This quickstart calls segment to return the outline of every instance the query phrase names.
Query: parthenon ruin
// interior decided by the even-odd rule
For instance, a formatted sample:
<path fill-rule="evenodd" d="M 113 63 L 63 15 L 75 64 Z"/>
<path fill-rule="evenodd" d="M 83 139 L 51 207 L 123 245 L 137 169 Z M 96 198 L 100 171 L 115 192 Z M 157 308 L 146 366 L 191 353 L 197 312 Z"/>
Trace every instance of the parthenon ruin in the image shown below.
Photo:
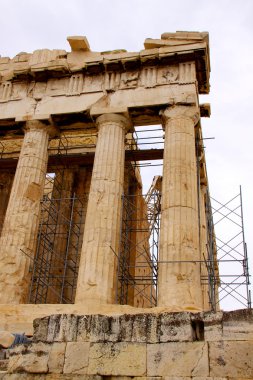
<path fill-rule="evenodd" d="M 205 339 L 218 342 L 229 318 L 237 323 L 236 317 L 225 317 L 219 310 L 218 291 L 219 277 L 201 124 L 201 117 L 210 117 L 210 104 L 199 104 L 199 94 L 209 94 L 210 68 L 208 32 L 163 33 L 160 39 L 146 39 L 141 52 L 111 51 L 98 53 L 91 50 L 87 38 L 79 36 L 67 37 L 71 51 L 42 49 L 29 53 L 21 52 L 13 58 L 0 58 L 0 303 L 0 329 L 33 335 L 32 322 L 35 328 L 34 341 L 25 352 L 18 348 L 10 359 L 8 379 L 20 372 L 17 378 L 37 378 L 38 374 L 58 373 L 62 376 L 99 376 L 164 377 L 168 379 L 217 379 L 221 366 L 214 361 L 224 353 L 215 346 L 211 365 L 207 353 L 208 342 L 198 342 Z M 148 193 L 144 198 L 139 161 L 163 160 L 163 174 L 154 178 Z M 159 124 L 162 128 L 164 147 L 140 148 L 135 133 Z M 176 358 L 176 342 L 180 342 L 188 361 L 182 371 Z M 159 350 L 168 350 L 174 371 L 161 362 L 165 359 Z M 133 330 L 129 339 L 125 329 L 129 319 Z M 118 343 L 119 355 L 127 356 L 118 360 L 112 353 Z M 150 357 L 146 359 L 146 343 L 150 343 Z M 36 361 L 40 350 L 44 352 L 39 365 Z M 195 355 L 199 359 L 192 367 L 190 362 Z M 253 362 L 248 361 L 251 371 L 253 377 Z"/>

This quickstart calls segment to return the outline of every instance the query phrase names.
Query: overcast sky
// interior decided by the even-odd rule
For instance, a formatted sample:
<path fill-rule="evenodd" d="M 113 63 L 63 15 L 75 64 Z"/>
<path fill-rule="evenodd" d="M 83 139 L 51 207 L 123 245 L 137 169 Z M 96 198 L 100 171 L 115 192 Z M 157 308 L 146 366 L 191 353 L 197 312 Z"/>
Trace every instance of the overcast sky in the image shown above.
<path fill-rule="evenodd" d="M 211 73 L 211 93 L 201 97 L 201 102 L 210 102 L 212 111 L 211 119 L 202 121 L 204 137 L 215 137 L 215 140 L 205 140 L 208 173 L 211 195 L 223 202 L 227 201 L 239 192 L 239 185 L 242 185 L 243 194 L 246 238 L 250 260 L 251 274 L 253 270 L 253 209 L 252 200 L 253 188 L 252 167 L 253 143 L 252 117 L 253 59 L 253 21 L 253 0 L 83 0 L 0 0 L 0 55 L 12 57 L 22 51 L 29 52 L 42 48 L 59 48 L 70 50 L 66 37 L 70 35 L 87 35 L 92 50 L 97 51 L 120 49 L 135 51 L 142 49 L 145 38 L 159 38 L 163 32 L 174 32 L 178 30 L 191 31 L 208 31 L 210 35 Z"/>

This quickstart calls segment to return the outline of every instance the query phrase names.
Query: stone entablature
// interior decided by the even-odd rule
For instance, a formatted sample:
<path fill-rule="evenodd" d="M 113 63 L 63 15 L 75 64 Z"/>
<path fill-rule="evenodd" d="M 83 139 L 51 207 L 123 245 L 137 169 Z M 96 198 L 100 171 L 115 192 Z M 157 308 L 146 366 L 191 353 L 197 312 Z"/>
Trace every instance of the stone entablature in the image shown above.
<path fill-rule="evenodd" d="M 154 66 L 141 68 L 139 70 L 119 72 L 106 72 L 102 74 L 97 74 L 93 75 L 80 73 L 61 78 L 51 78 L 44 82 L 27 81 L 10 81 L 2 82 L 0 89 L 0 102 L 19 100 L 29 95 L 37 99 L 47 96 L 73 96 L 88 93 L 107 92 L 140 87 L 151 88 L 162 85 L 179 83 L 180 84 L 195 83 L 196 79 L 195 68 L 194 62 L 188 62 L 167 66 L 158 67 Z"/>
<path fill-rule="evenodd" d="M 38 119 L 46 119 L 59 115 L 57 120 L 61 126 L 67 115 L 79 114 L 72 123 L 83 122 L 78 128 L 93 122 L 93 117 L 105 113 L 130 112 L 134 124 L 143 125 L 159 122 L 159 116 L 155 107 L 166 106 L 170 104 L 198 104 L 196 93 L 208 93 L 210 68 L 209 56 L 208 33 L 190 33 L 177 32 L 173 34 L 164 34 L 160 40 L 146 39 L 145 44 L 145 49 L 137 53 L 132 53 L 117 51 L 106 53 L 91 52 L 88 48 L 88 41 L 83 37 L 73 37 L 69 39 L 73 52 L 68 53 L 64 50 L 36 50 L 33 54 L 21 53 L 12 59 L 6 58 L 0 58 L 0 125 L 7 125 L 33 118 Z"/>
<path fill-rule="evenodd" d="M 154 83 L 157 64 L 164 66 L 172 65 L 171 71 L 166 71 L 165 76 L 161 69 L 160 73 L 162 77 L 161 81 L 164 83 L 177 80 L 179 70 L 180 72 L 180 80 L 189 80 L 183 76 L 191 68 L 183 64 L 187 61 L 193 61 L 198 62 L 197 69 L 197 77 L 199 84 L 199 93 L 205 93 L 209 91 L 208 79 L 210 70 L 208 33 L 190 32 L 178 32 L 174 33 L 164 33 L 160 40 L 146 39 L 144 44 L 145 49 L 138 52 L 128 52 L 121 50 L 100 53 L 91 51 L 87 48 L 88 42 L 85 37 L 69 37 L 68 40 L 72 48 L 72 53 L 57 49 L 53 50 L 46 49 L 36 50 L 31 54 L 21 52 L 12 59 L 6 57 L 0 58 L 0 74 L 2 81 L 6 83 L 4 87 L 4 96 L 8 97 L 10 90 L 10 85 L 8 81 L 14 80 L 26 77 L 30 79 L 38 77 L 50 77 L 54 76 L 59 77 L 73 73 L 75 76 L 71 79 L 69 90 L 76 92 L 80 91 L 82 81 L 82 76 L 76 72 L 80 71 L 84 71 L 88 74 L 96 74 L 106 72 L 116 72 L 129 71 L 133 74 L 124 74 L 122 80 L 127 86 L 136 86 L 138 77 L 133 71 L 142 65 L 147 66 L 155 66 L 151 70 Z M 152 82 L 150 76 L 147 82 L 147 73 L 144 72 L 144 84 L 150 83 L 152 88 Z M 180 69 L 172 66 L 174 62 L 182 62 Z M 107 82 L 110 88 L 110 81 L 112 78 L 107 77 Z M 74 46 L 75 42 L 80 44 L 78 49 Z M 86 42 L 86 47 L 80 45 Z M 116 81 L 120 78 L 116 76 Z"/>

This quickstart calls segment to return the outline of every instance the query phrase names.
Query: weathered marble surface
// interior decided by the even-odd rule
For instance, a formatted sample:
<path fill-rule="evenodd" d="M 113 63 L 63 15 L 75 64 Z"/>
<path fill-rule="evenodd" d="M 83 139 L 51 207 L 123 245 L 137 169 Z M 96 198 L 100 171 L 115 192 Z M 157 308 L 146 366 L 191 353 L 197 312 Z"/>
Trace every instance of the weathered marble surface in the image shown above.
<path fill-rule="evenodd" d="M 43 190 L 43 183 L 48 161 L 48 137 L 46 124 L 57 128 L 60 135 L 70 140 L 70 134 L 93 131 L 97 120 L 98 136 L 74 138 L 84 149 L 74 152 L 80 154 L 96 149 L 87 210 L 75 303 L 90 303 L 111 304 L 116 302 L 117 274 L 117 257 L 119 249 L 121 196 L 123 192 L 124 172 L 125 135 L 129 125 L 151 125 L 155 122 L 161 123 L 161 113 L 165 121 L 165 136 L 166 153 L 164 169 L 164 196 L 161 235 L 161 255 L 159 289 L 159 302 L 161 306 L 197 311 L 203 309 L 200 289 L 200 275 L 196 275 L 199 264 L 163 264 L 167 261 L 199 259 L 196 210 L 196 177 L 194 143 L 194 129 L 199 119 L 192 121 L 192 116 L 185 116 L 186 112 L 201 115 L 198 98 L 198 93 L 209 93 L 209 78 L 210 70 L 208 33 L 192 32 L 163 33 L 160 39 L 147 39 L 144 44 L 145 49 L 135 53 L 129 53 L 124 51 L 92 52 L 86 37 L 74 36 L 68 38 L 71 52 L 60 49 L 51 50 L 47 49 L 18 54 L 12 59 L 0 57 L 0 127 L 3 138 L 3 156 L 8 159 L 19 157 L 9 204 L 7 210 L 1 239 L 0 290 L 6 285 L 9 292 L 0 292 L 0 303 L 25 303 L 30 280 L 29 267 L 33 259 L 36 246 L 39 215 L 39 203 Z M 27 146 L 27 132 L 19 155 L 22 130 L 25 123 L 40 124 L 44 123 L 45 127 L 31 137 Z M 58 139 L 50 144 L 49 150 L 57 152 Z M 15 144 L 16 153 L 9 150 L 14 137 L 18 140 Z M 175 197 L 175 205 L 167 207 L 166 201 Z M 53 248 L 58 245 L 64 253 L 64 241 L 56 243 Z M 48 300 L 57 303 L 57 298 L 49 294 Z M 28 182 L 28 196 L 23 178 Z M 57 269 L 52 275 L 57 276 L 62 271 Z M 55 266 L 59 266 L 57 260 L 51 260 Z M 65 151 L 73 153 L 69 145 Z M 172 293 L 168 291 L 172 286 L 176 288 Z M 167 236 L 168 225 L 172 236 Z M 25 159 L 25 169 L 20 169 L 22 165 Z M 184 203 L 187 197 L 187 211 Z M 170 162 L 174 158 L 173 169 Z M 185 175 L 187 184 L 182 180 Z M 177 110 L 181 116 L 180 123 Z M 178 157 L 174 152 L 180 152 Z M 178 295 L 172 299 L 172 294 Z"/>
<path fill-rule="evenodd" d="M 63 379 L 76 378 L 94 380 L 99 380 L 107 376 L 113 379 L 126 380 L 131 379 L 148 380 L 248 380 L 253 378 L 253 347 L 252 340 L 253 310 L 241 310 L 236 312 L 202 313 L 167 313 L 111 316 L 101 315 L 55 315 L 34 321 L 34 342 L 28 345 L 18 346 L 10 351 L 10 356 L 8 372 L 3 375 L 2 379 L 27 379 Z M 244 338 L 238 334 L 242 329 L 245 334 Z"/>

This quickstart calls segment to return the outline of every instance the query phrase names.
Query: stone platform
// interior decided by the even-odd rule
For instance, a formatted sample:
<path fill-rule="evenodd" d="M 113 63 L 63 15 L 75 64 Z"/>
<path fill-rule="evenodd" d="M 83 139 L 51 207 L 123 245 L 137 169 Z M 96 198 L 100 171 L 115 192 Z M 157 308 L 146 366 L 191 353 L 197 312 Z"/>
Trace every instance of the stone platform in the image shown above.
<path fill-rule="evenodd" d="M 240 311 L 211 313 L 212 312 L 191 313 L 187 312 L 171 313 L 162 312 L 158 313 L 126 314 L 110 316 L 102 315 L 75 315 L 58 314 L 34 320 L 33 344 L 18 346 L 10 352 L 10 359 L 7 373 L 0 374 L 0 379 L 83 379 L 96 380 L 109 379 L 164 380 L 248 380 L 253 379 L 253 310 L 238 310 Z"/>

